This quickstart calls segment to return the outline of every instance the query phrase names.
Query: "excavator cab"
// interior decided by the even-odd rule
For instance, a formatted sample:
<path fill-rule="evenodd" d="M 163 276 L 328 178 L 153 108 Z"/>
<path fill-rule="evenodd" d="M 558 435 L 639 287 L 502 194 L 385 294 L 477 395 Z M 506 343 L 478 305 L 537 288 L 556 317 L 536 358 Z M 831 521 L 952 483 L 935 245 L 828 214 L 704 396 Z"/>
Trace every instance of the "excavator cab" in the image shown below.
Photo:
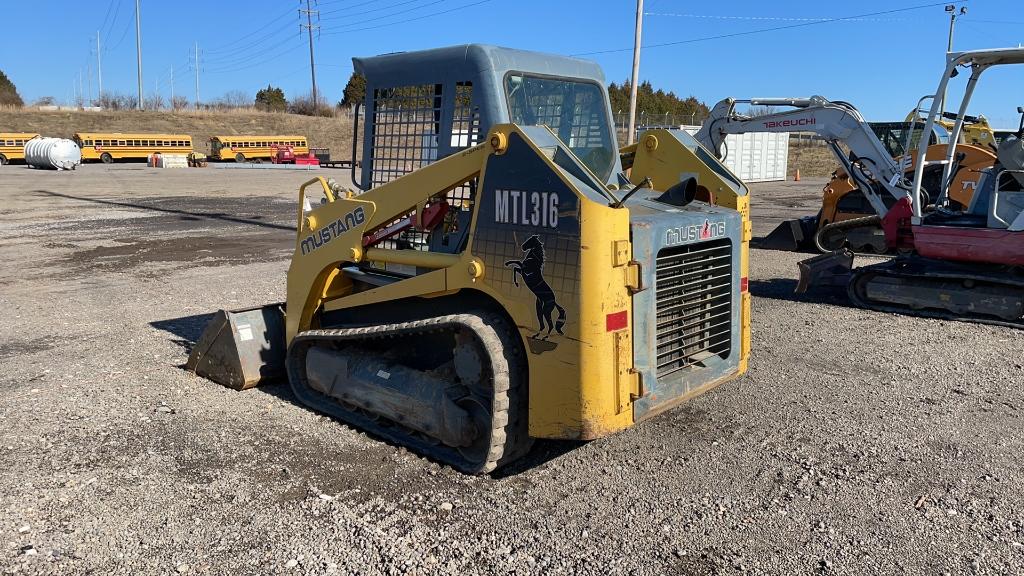
<path fill-rule="evenodd" d="M 590 440 L 624 429 L 745 372 L 750 349 L 750 298 L 747 281 L 749 229 L 748 189 L 684 131 L 654 130 L 641 135 L 641 144 L 619 150 L 603 75 L 593 62 L 479 44 L 353 59 L 367 83 L 358 192 L 344 190 L 319 177 L 299 188 L 295 249 L 287 274 L 287 303 L 241 313 L 220 312 L 192 351 L 188 367 L 221 383 L 243 388 L 284 372 L 297 399 L 313 409 L 469 473 L 486 473 L 523 455 L 534 438 Z M 236 361 L 240 354 L 277 363 L 272 367 Z"/>
<path fill-rule="evenodd" d="M 1024 121 L 1014 136 L 1003 141 L 996 150 L 997 158 L 992 167 L 982 171 L 977 191 L 965 210 L 952 201 L 957 172 L 962 168 L 962 158 L 957 143 L 962 132 L 972 119 L 966 112 L 983 72 L 995 66 L 1024 64 L 1024 48 L 1009 48 L 948 54 L 947 65 L 926 118 L 926 129 L 950 118 L 941 108 L 938 94 L 944 94 L 950 79 L 965 67 L 971 72 L 950 133 L 950 142 L 941 158 L 927 158 L 925 150 L 918 150 L 914 162 L 914 174 L 908 197 L 898 201 L 882 220 L 888 246 L 900 249 L 902 254 L 892 260 L 855 269 L 848 287 L 851 300 L 862 307 L 885 311 L 912 311 L 917 314 L 1024 328 L 1024 208 L 1024 143 Z M 933 167 L 941 168 L 942 174 L 934 209 L 926 211 L 921 200 L 925 194 L 926 172 Z"/>

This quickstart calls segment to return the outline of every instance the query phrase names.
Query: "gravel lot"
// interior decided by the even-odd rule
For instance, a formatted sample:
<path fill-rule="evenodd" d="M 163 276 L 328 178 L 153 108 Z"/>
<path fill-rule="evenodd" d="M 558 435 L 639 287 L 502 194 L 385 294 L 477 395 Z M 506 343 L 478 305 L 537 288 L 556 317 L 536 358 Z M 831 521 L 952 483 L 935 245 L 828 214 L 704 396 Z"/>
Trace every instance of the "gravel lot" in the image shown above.
<path fill-rule="evenodd" d="M 17 166 L 0 167 L 0 390 L 0 572 L 24 574 L 734 574 L 947 574 L 1024 572 L 1024 477 L 1021 467 L 1024 345 L 1020 331 L 862 311 L 829 294 L 793 297 L 798 254 L 753 251 L 754 351 L 748 375 L 619 435 L 590 443 L 540 442 L 525 461 L 492 477 L 465 477 L 298 406 L 285 384 L 238 393 L 192 376 L 179 368 L 212 311 L 283 300 L 298 184 L 310 174 L 259 170 L 172 170 L 90 165 L 71 173 L 40 172 Z M 790 213 L 813 213 L 822 180 L 754 185 L 755 235 L 763 234 Z"/>

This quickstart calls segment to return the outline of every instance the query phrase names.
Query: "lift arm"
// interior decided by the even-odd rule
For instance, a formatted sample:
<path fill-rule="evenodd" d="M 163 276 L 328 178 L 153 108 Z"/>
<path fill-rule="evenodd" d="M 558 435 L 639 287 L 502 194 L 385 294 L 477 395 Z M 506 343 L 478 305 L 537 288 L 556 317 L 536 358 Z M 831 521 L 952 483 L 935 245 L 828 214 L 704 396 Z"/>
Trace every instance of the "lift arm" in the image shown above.
<path fill-rule="evenodd" d="M 744 100 L 726 98 L 715 105 L 696 137 L 701 144 L 720 158 L 724 156 L 726 135 L 753 132 L 787 133 L 794 132 L 811 132 L 822 136 L 827 142 L 836 158 L 865 194 L 877 214 L 884 217 L 888 210 L 880 194 L 887 194 L 898 200 L 908 196 L 909 189 L 904 182 L 902 166 L 894 161 L 857 109 L 848 103 L 828 100 L 820 96 L 806 98 L 771 98 Z M 765 106 L 783 106 L 795 109 L 754 117 L 738 114 L 735 109 L 737 103 Z M 845 145 L 851 152 L 848 158 L 839 144 Z"/>

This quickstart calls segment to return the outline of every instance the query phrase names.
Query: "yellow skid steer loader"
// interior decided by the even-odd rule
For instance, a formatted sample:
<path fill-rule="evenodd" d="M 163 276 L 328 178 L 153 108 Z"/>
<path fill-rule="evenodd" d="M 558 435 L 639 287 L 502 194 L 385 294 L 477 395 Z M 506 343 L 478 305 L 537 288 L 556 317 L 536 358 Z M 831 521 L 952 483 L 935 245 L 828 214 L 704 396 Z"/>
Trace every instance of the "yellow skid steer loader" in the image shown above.
<path fill-rule="evenodd" d="M 358 193 L 344 191 L 317 177 L 299 189 L 295 250 L 287 276 L 287 302 L 250 310 L 218 313 L 192 351 L 188 366 L 201 375 L 239 389 L 285 375 L 298 399 L 305 405 L 468 473 L 485 473 L 526 453 L 533 438 L 594 439 L 621 430 L 745 372 L 750 348 L 750 298 L 747 288 L 749 225 L 747 187 L 682 131 L 652 130 L 636 144 L 619 151 L 603 75 L 596 65 L 585 60 L 479 45 L 468 45 L 353 60 L 367 81 Z"/>

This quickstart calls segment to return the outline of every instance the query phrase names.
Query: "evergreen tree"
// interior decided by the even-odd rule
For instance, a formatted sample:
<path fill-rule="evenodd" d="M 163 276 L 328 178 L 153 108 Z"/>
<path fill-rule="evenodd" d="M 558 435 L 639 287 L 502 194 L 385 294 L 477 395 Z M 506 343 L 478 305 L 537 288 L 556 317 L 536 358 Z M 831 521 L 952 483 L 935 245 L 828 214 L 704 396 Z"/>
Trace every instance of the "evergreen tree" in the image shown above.
<path fill-rule="evenodd" d="M 3 71 L 0 71 L 0 105 L 11 105 L 20 107 L 24 105 L 22 98 L 20 97 L 14 84 L 6 75 Z"/>
<path fill-rule="evenodd" d="M 288 104 L 282 89 L 272 86 L 268 84 L 267 88 L 259 90 L 256 94 L 255 99 L 255 107 L 266 111 L 281 112 L 286 111 Z"/>
<path fill-rule="evenodd" d="M 706 105 L 692 96 L 682 99 L 673 92 L 666 92 L 661 89 L 655 90 L 649 81 L 644 81 L 638 86 L 637 95 L 637 122 L 647 124 L 659 124 L 664 122 L 667 115 L 668 122 L 673 124 L 688 123 L 692 122 L 697 123 L 707 116 L 709 109 Z M 618 119 L 619 112 L 624 114 L 628 112 L 630 95 L 630 84 L 628 80 L 621 84 L 611 83 L 608 89 L 612 110 Z"/>
<path fill-rule="evenodd" d="M 363 101 L 365 97 L 366 85 L 366 79 L 360 74 L 353 72 L 343 91 L 343 97 L 337 106 L 344 107 L 353 106 L 358 103 Z"/>

